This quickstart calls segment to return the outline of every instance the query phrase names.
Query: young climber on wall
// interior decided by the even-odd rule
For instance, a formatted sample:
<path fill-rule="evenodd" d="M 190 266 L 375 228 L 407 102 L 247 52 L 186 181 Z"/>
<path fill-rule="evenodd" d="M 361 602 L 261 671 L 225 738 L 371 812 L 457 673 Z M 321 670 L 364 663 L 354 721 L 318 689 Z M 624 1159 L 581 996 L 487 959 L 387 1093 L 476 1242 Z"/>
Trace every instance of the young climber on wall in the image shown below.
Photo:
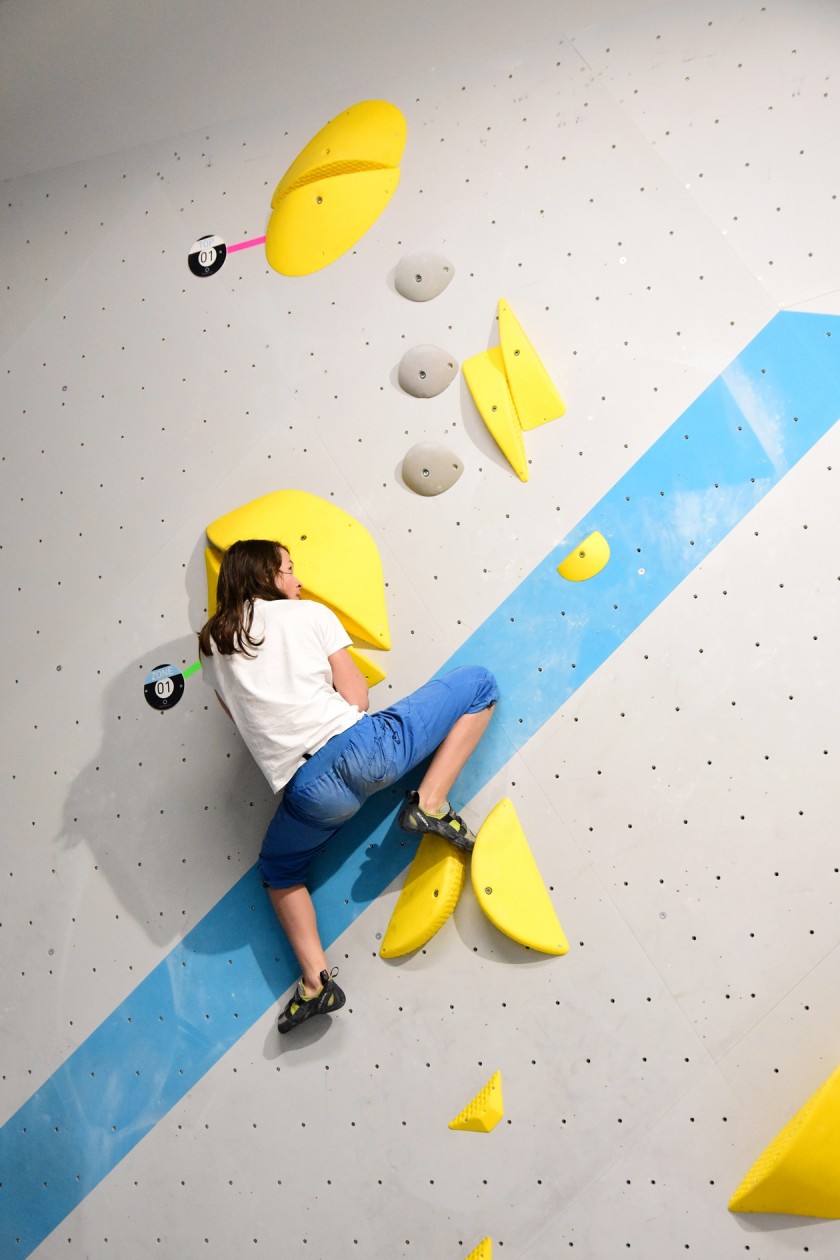
<path fill-rule="evenodd" d="M 203 673 L 275 792 L 284 791 L 261 848 L 260 870 L 274 910 L 301 968 L 301 979 L 277 1023 L 282 1034 L 314 1015 L 331 1013 L 344 1005 L 345 997 L 327 963 L 306 881 L 311 863 L 326 843 L 372 794 L 391 785 L 432 753 L 432 758 L 416 790 L 408 792 L 399 816 L 400 828 L 415 835 L 435 833 L 466 852 L 473 848 L 474 837 L 446 799 L 453 783 L 488 726 L 498 695 L 496 680 L 484 667 L 461 667 L 429 683 L 387 709 L 369 715 L 367 684 L 347 650 L 351 642 L 336 616 L 321 604 L 303 599 L 288 549 L 269 540 L 236 541 L 223 556 L 218 583 L 217 610 L 198 634 Z"/>

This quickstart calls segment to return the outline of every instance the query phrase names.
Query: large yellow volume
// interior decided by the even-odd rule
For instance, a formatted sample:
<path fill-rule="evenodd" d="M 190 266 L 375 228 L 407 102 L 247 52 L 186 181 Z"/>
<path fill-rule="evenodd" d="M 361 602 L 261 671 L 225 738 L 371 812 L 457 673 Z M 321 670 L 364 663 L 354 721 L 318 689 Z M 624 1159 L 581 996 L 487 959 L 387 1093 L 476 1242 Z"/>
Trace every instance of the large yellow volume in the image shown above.
<path fill-rule="evenodd" d="M 522 481 L 530 479 L 522 430 L 507 380 L 501 347 L 494 347 L 464 361 L 463 366 L 464 376 L 476 405 L 488 429 L 507 460 Z"/>
<path fill-rule="evenodd" d="M 221 556 L 235 540 L 266 539 L 282 542 L 288 549 L 304 589 L 304 596 L 322 603 L 335 612 L 350 637 L 380 649 L 390 649 L 382 567 L 375 541 L 362 525 L 336 505 L 305 491 L 283 490 L 260 497 L 217 519 L 207 529 L 208 616 L 216 609 L 216 590 Z"/>
<path fill-rule="evenodd" d="M 548 373 L 507 302 L 500 298 L 498 309 L 500 343 L 504 361 L 504 369 L 520 425 L 525 430 L 530 430 L 565 414 L 565 406 Z"/>
<path fill-rule="evenodd" d="M 546 954 L 561 955 L 568 952 L 569 946 L 511 800 L 505 798 L 494 807 L 478 831 L 471 861 L 471 876 L 473 887 L 483 912 L 500 931 L 522 944 Z"/>
<path fill-rule="evenodd" d="M 399 164 L 406 141 L 406 120 L 400 111 L 389 102 L 375 100 L 356 103 L 326 125 L 303 149 L 278 183 L 272 198 L 272 214 L 266 231 L 266 255 L 270 266 L 283 275 L 300 276 L 320 270 L 349 250 L 373 224 L 392 198 L 400 179 Z"/>
<path fill-rule="evenodd" d="M 455 909 L 465 881 L 466 855 L 441 837 L 430 834 L 423 837 L 407 873 L 404 885 L 394 909 L 380 949 L 380 956 L 385 959 L 400 957 L 421 947 L 439 930 Z"/>
<path fill-rule="evenodd" d="M 504 1113 L 502 1090 L 501 1073 L 497 1070 L 487 1083 L 464 1109 L 449 1123 L 449 1129 L 456 1130 L 489 1133 L 502 1118 Z"/>
<path fill-rule="evenodd" d="M 840 1068 L 839 1066 L 772 1141 L 749 1171 L 729 1202 L 729 1211 L 775 1213 L 840 1219 Z"/>

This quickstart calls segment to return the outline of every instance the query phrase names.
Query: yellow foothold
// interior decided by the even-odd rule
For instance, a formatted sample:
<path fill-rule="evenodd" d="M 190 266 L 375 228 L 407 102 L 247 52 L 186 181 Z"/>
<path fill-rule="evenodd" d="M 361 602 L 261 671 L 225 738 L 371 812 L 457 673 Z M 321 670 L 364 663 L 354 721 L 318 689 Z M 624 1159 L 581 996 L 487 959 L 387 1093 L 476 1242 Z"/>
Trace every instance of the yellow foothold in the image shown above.
<path fill-rule="evenodd" d="M 500 342 L 504 360 L 504 369 L 522 430 L 530 430 L 565 414 L 565 406 L 548 373 L 507 302 L 501 298 L 498 306 Z"/>
<path fill-rule="evenodd" d="M 840 1068 L 839 1066 L 778 1134 L 752 1167 L 733 1195 L 728 1205 L 730 1211 L 773 1213 L 840 1219 L 840 1146 L 836 1137 L 840 1131 Z"/>
<path fill-rule="evenodd" d="M 396 107 L 386 101 L 366 101 L 356 104 L 327 124 L 304 148 L 278 183 L 272 198 L 272 213 L 266 233 L 266 257 L 272 268 L 284 275 L 301 276 L 322 269 L 350 249 L 374 223 L 394 194 L 400 177 L 398 166 L 406 141 L 406 119 Z"/>
<path fill-rule="evenodd" d="M 488 1236 L 483 1239 L 478 1245 L 464 1260 L 492 1260 L 492 1239 Z"/>
<path fill-rule="evenodd" d="M 473 1099 L 448 1125 L 451 1130 L 469 1131 L 486 1133 L 491 1131 L 501 1119 L 504 1113 L 502 1094 L 501 1073 L 496 1071 L 485 1086 Z"/>
<path fill-rule="evenodd" d="M 522 481 L 530 479 L 522 430 L 508 385 L 501 348 L 494 347 L 470 358 L 463 363 L 464 376 L 476 405 L 487 427 L 504 455 Z"/>
<path fill-rule="evenodd" d="M 546 954 L 562 955 L 568 952 L 569 946 L 511 800 L 506 797 L 494 807 L 478 831 L 471 864 L 472 884 L 481 908 L 490 921 L 503 933 L 521 944 Z"/>
<path fill-rule="evenodd" d="M 380 949 L 380 957 L 387 959 L 400 957 L 421 947 L 438 931 L 454 911 L 465 881 L 466 856 L 441 837 L 429 834 L 423 837 L 407 873 L 404 885 L 394 909 Z"/>
<path fill-rule="evenodd" d="M 260 497 L 223 516 L 207 527 L 208 548 L 205 553 L 208 581 L 208 615 L 212 615 L 216 607 L 216 589 L 222 553 L 236 540 L 262 538 L 282 542 L 289 550 L 305 596 L 332 608 L 350 637 L 377 648 L 390 649 L 382 565 L 374 539 L 362 525 L 336 505 L 305 491 L 283 490 Z"/>
<path fill-rule="evenodd" d="M 588 536 L 568 554 L 558 567 L 557 572 L 567 580 L 576 582 L 587 580 L 597 575 L 606 565 L 610 557 L 610 548 L 608 542 L 600 532 L 596 531 Z"/>

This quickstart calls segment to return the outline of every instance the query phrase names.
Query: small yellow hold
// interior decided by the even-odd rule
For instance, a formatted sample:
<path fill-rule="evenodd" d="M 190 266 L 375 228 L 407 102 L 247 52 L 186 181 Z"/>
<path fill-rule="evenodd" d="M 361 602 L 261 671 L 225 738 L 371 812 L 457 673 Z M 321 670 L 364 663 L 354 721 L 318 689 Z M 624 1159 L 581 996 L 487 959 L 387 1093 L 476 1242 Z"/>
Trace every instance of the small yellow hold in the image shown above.
<path fill-rule="evenodd" d="M 469 1253 L 465 1260 L 492 1260 L 492 1239 L 488 1236 L 483 1239 L 474 1250 Z"/>
<path fill-rule="evenodd" d="M 731 1212 L 758 1212 L 840 1219 L 840 1068 L 839 1066 L 778 1134 L 754 1164 L 733 1195 L 728 1205 Z"/>
<path fill-rule="evenodd" d="M 439 836 L 428 834 L 423 837 L 407 873 L 404 885 L 394 909 L 380 949 L 380 956 L 384 959 L 400 957 L 421 947 L 440 929 L 455 909 L 465 881 L 466 855 Z"/>
<path fill-rule="evenodd" d="M 504 1111 L 502 1093 L 501 1073 L 496 1071 L 485 1086 L 473 1099 L 448 1125 L 451 1130 L 467 1131 L 487 1133 L 491 1131 L 503 1117 Z"/>
<path fill-rule="evenodd" d="M 482 910 L 488 918 L 500 931 L 521 944 L 546 954 L 562 955 L 568 952 L 569 945 L 553 907 L 550 897 L 510 799 L 505 798 L 494 807 L 478 831 L 471 861 L 471 876 L 473 887 Z"/>
<path fill-rule="evenodd" d="M 606 539 L 599 531 L 594 531 L 566 556 L 557 569 L 558 573 L 567 580 L 575 582 L 584 581 L 596 576 L 608 563 L 610 556 L 610 548 Z"/>

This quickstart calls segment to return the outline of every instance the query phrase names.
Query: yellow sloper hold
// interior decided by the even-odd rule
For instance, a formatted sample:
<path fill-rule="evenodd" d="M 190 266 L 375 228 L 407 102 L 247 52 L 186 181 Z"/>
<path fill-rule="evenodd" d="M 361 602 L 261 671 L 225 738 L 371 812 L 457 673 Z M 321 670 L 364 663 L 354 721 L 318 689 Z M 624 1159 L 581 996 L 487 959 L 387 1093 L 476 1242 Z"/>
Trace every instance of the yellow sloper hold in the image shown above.
<path fill-rule="evenodd" d="M 389 102 L 376 100 L 357 103 L 329 122 L 304 148 L 277 184 L 272 200 L 272 212 L 266 232 L 266 256 L 271 268 L 290 277 L 310 274 L 330 264 L 358 242 L 386 207 L 400 182 L 399 162 L 405 146 L 407 126 L 404 115 Z"/>
<path fill-rule="evenodd" d="M 494 347 L 464 361 L 463 368 L 464 376 L 476 406 L 491 434 L 504 455 L 522 481 L 528 481 L 529 473 L 522 430 L 508 385 L 501 347 Z"/>
<path fill-rule="evenodd" d="M 208 616 L 215 612 L 218 571 L 222 553 L 236 540 L 264 538 L 282 542 L 289 550 L 306 597 L 319 601 L 335 612 L 350 637 L 377 648 L 389 651 L 390 643 L 381 560 L 374 540 L 362 525 L 336 505 L 305 491 L 283 490 L 260 497 L 223 516 L 207 527 Z"/>
<path fill-rule="evenodd" d="M 496 1071 L 485 1086 L 473 1099 L 449 1124 L 450 1130 L 456 1130 L 487 1133 L 491 1131 L 502 1118 L 504 1113 L 502 1093 L 501 1073 Z"/>
<path fill-rule="evenodd" d="M 494 807 L 478 831 L 471 861 L 472 884 L 481 908 L 490 921 L 503 933 L 521 944 L 546 954 L 562 955 L 568 952 L 569 946 L 511 800 L 506 797 Z"/>
<path fill-rule="evenodd" d="M 610 548 L 608 542 L 600 532 L 594 531 L 566 556 L 557 569 L 558 573 L 567 580 L 576 582 L 587 580 L 597 575 L 606 565 L 610 557 Z"/>
<path fill-rule="evenodd" d="M 501 298 L 498 305 L 499 333 L 506 377 L 522 430 L 530 430 L 565 414 L 565 406 L 548 373 L 507 302 Z"/>
<path fill-rule="evenodd" d="M 438 931 L 454 911 L 465 881 L 466 855 L 455 848 L 441 837 L 429 834 L 423 837 L 407 873 L 404 885 L 394 909 L 380 949 L 380 957 L 387 959 L 400 957 L 421 947 Z"/>
<path fill-rule="evenodd" d="M 464 1260 L 492 1260 L 492 1239 L 488 1235 Z"/>
<path fill-rule="evenodd" d="M 763 1212 L 838 1219 L 840 1215 L 840 1069 L 839 1066 L 771 1142 L 750 1170 L 730 1200 L 728 1209 L 733 1212 Z"/>

